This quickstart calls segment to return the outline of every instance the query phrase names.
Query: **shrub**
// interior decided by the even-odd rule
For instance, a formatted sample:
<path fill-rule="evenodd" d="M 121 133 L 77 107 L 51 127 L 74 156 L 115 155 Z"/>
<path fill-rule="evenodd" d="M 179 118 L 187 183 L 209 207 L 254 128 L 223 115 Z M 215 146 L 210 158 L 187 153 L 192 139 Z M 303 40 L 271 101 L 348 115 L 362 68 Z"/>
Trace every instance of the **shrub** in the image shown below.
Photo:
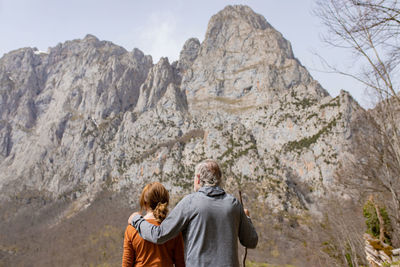
<path fill-rule="evenodd" d="M 374 202 L 370 200 L 368 200 L 364 206 L 363 209 L 363 214 L 366 220 L 365 221 L 367 228 L 366 232 L 376 238 L 379 239 L 380 233 L 380 225 L 379 221 Z M 391 226 L 390 219 L 387 212 L 385 207 L 378 207 L 380 213 L 383 219 L 384 223 L 385 233 L 384 238 L 384 242 L 388 244 L 391 244 Z"/>

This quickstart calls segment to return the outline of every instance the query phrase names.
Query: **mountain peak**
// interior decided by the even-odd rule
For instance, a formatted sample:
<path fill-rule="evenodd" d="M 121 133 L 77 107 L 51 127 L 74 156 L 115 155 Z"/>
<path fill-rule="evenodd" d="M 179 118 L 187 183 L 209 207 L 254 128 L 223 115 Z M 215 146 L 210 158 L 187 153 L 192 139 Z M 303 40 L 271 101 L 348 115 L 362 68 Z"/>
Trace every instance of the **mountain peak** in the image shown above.
<path fill-rule="evenodd" d="M 229 5 L 219 12 L 212 17 L 209 22 L 205 38 L 205 41 L 211 41 L 210 44 L 214 44 L 213 40 L 215 40 L 219 37 L 227 38 L 231 37 L 230 33 L 237 31 L 240 33 L 245 32 L 250 32 L 256 30 L 264 30 L 268 28 L 272 28 L 271 26 L 262 15 L 255 13 L 250 7 L 241 5 L 235 5 L 233 6 Z"/>
<path fill-rule="evenodd" d="M 242 47 L 242 50 L 244 45 L 251 49 L 251 44 L 245 44 L 245 42 L 254 42 L 249 39 L 262 39 L 266 42 L 261 48 L 262 50 L 275 51 L 281 50 L 288 57 L 293 57 L 292 50 L 289 42 L 283 38 L 282 34 L 273 28 L 262 15 L 255 13 L 250 7 L 242 5 L 229 5 L 215 15 L 210 19 L 203 44 L 203 52 L 207 53 L 210 51 L 217 50 L 223 47 L 230 51 L 234 48 L 236 49 Z M 239 51 L 241 52 L 248 52 L 248 51 Z"/>
<path fill-rule="evenodd" d="M 290 42 L 285 39 L 282 34 L 272 27 L 262 15 L 255 13 L 249 6 L 236 5 L 226 7 L 211 18 L 208 27 L 206 35 L 192 64 L 190 64 L 190 69 L 184 73 L 182 80 L 182 89 L 186 92 L 189 105 L 195 105 L 200 110 L 209 105 L 211 99 L 217 98 L 217 102 L 222 98 L 228 98 L 228 102 L 232 100 L 241 101 L 241 106 L 246 105 L 255 107 L 273 99 L 277 95 L 292 90 L 319 98 L 327 95 L 326 91 L 317 83 L 312 78 L 308 72 L 294 56 Z M 219 109 L 221 105 L 214 105 Z"/>
<path fill-rule="evenodd" d="M 178 69 L 183 72 L 187 70 L 193 63 L 196 58 L 197 58 L 199 50 L 201 44 L 197 38 L 189 38 L 185 43 L 181 52 L 180 51 L 180 56 L 178 64 Z"/>
<path fill-rule="evenodd" d="M 84 38 L 83 40 L 86 41 L 91 41 L 98 42 L 99 40 L 97 37 L 91 34 L 87 34 Z"/>
<path fill-rule="evenodd" d="M 242 23 L 244 22 L 251 26 L 255 29 L 260 29 L 264 30 L 268 27 L 271 27 L 263 16 L 254 12 L 249 6 L 243 5 L 229 5 L 212 17 L 209 24 L 209 28 L 215 24 L 219 24 L 221 21 L 225 24 L 229 25 L 236 21 Z"/>

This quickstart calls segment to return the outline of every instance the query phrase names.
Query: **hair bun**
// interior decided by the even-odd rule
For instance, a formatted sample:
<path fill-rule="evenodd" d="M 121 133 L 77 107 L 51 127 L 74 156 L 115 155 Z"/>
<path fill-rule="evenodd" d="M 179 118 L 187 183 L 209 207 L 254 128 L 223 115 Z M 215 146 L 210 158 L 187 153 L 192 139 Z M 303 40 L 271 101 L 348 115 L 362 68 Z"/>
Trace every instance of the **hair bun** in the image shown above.
<path fill-rule="evenodd" d="M 165 219 L 167 215 L 169 210 L 168 209 L 168 203 L 163 203 L 159 202 L 156 207 L 153 211 L 153 214 L 157 221 L 160 223 Z"/>

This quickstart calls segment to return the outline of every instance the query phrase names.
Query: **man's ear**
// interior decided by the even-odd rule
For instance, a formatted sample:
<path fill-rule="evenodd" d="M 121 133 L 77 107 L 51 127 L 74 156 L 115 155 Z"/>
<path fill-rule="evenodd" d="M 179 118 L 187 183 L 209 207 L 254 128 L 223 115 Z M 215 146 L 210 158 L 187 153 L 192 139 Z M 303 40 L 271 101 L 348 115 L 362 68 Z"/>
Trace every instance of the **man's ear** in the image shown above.
<path fill-rule="evenodd" d="M 199 173 L 196 177 L 196 184 L 200 184 L 200 176 Z"/>

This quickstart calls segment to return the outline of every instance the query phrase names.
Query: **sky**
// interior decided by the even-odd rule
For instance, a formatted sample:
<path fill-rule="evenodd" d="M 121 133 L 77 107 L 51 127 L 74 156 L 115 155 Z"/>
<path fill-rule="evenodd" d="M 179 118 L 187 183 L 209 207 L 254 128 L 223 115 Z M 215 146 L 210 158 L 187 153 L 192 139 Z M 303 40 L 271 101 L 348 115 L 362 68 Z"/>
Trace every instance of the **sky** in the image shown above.
<path fill-rule="evenodd" d="M 363 107 L 369 107 L 369 97 L 365 94 L 364 87 L 358 82 L 348 77 L 337 74 L 327 73 L 325 68 L 321 65 L 320 57 L 324 58 L 330 64 L 347 71 L 353 66 L 353 56 L 338 48 L 333 48 L 323 43 L 320 37 L 325 30 L 320 21 L 311 11 L 315 6 L 315 0 L 249 0 L 245 1 L 209 0 L 196 1 L 192 0 L 92 0 L 0 0 L 0 58 L 5 53 L 23 47 L 35 47 L 43 51 L 65 41 L 84 38 L 88 34 L 93 34 L 101 40 L 107 40 L 123 47 L 129 51 L 136 47 L 153 57 L 153 62 L 157 62 L 160 57 L 168 57 L 171 62 L 177 59 L 185 41 L 191 37 L 195 37 L 203 41 L 209 19 L 227 5 L 242 4 L 250 6 L 255 12 L 260 14 L 291 43 L 295 55 L 317 81 L 334 97 L 338 95 L 341 89 L 348 91 Z"/>

